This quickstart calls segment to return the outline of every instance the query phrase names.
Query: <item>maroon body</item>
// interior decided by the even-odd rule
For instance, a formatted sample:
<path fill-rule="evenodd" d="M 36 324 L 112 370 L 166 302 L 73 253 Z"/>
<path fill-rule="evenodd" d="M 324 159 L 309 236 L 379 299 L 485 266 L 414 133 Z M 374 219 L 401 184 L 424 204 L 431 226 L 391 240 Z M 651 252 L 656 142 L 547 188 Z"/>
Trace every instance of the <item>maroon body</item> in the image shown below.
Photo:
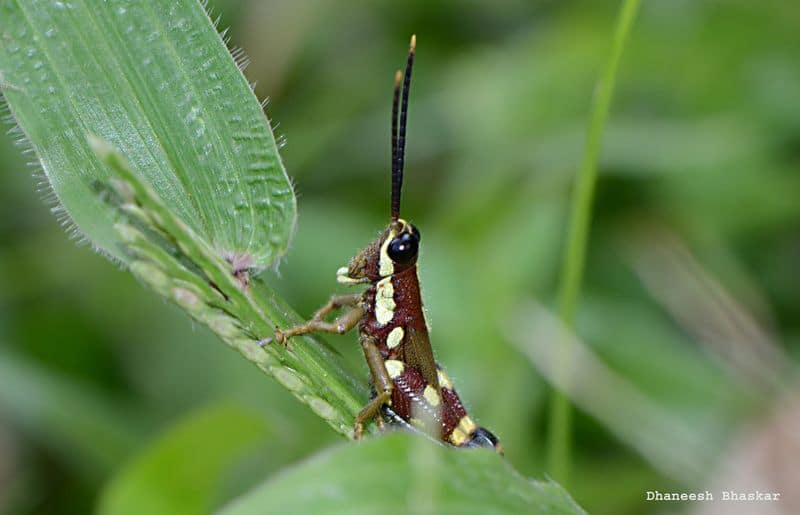
<path fill-rule="evenodd" d="M 437 364 L 433 374 L 425 373 L 426 378 L 416 364 L 415 350 L 411 350 L 411 345 L 430 345 L 426 321 L 424 316 L 416 267 L 413 266 L 391 276 L 396 306 L 394 316 L 388 324 L 382 325 L 376 320 L 375 311 L 376 285 L 372 285 L 365 291 L 363 304 L 366 313 L 359 326 L 360 332 L 373 337 L 385 360 L 395 360 L 405 363 L 405 368 L 401 375 L 393 379 L 394 387 L 391 408 L 394 413 L 406 421 L 423 417 L 436 422 L 440 425 L 442 440 L 448 441 L 453 430 L 467 413 L 455 390 L 439 384 L 439 375 L 443 374 Z M 390 349 L 387 344 L 387 336 L 395 327 L 403 327 L 406 336 L 399 345 Z M 425 400 L 424 391 L 429 384 L 440 391 L 442 403 L 438 406 L 433 406 Z M 417 341 L 410 343 L 410 337 Z"/>
<path fill-rule="evenodd" d="M 352 260 L 346 274 L 346 281 L 357 279 L 370 284 L 363 294 L 361 304 L 364 314 L 359 324 L 360 338 L 374 344 L 379 350 L 393 386 L 389 406 L 392 412 L 404 422 L 416 427 L 427 429 L 427 424 L 437 424 L 440 439 L 453 445 L 491 447 L 500 450 L 497 440 L 490 432 L 477 426 L 468 415 L 449 378 L 435 361 L 424 314 L 417 271 L 417 257 L 419 241 L 419 231 L 406 221 L 399 219 L 391 224 L 382 235 Z"/>

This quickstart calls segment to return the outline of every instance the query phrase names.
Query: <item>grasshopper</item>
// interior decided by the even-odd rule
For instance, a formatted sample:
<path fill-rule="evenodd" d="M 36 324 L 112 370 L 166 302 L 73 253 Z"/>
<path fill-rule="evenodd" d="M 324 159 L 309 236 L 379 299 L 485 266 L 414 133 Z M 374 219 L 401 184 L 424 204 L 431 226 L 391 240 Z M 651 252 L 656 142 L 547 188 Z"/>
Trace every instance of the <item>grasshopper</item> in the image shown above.
<path fill-rule="evenodd" d="M 420 233 L 416 227 L 400 217 L 400 200 L 403 177 L 409 90 L 417 37 L 412 36 L 404 75 L 398 70 L 395 76 L 391 131 L 392 165 L 391 220 L 382 234 L 354 257 L 347 266 L 337 270 L 337 282 L 349 285 L 369 285 L 363 293 L 334 296 L 305 323 L 286 329 L 277 329 L 271 340 L 286 345 L 289 337 L 316 332 L 345 333 L 358 325 L 359 338 L 370 371 L 374 396 L 355 418 L 354 438 L 361 438 L 365 424 L 373 420 L 383 429 L 383 417 L 408 427 L 424 429 L 427 422 L 432 423 L 434 436 L 445 443 L 458 447 L 489 447 L 502 453 L 502 447 L 492 433 L 476 424 L 468 415 L 450 379 L 434 359 L 421 299 L 417 268 Z M 326 321 L 326 317 L 335 311 L 347 308 L 335 321 Z"/>

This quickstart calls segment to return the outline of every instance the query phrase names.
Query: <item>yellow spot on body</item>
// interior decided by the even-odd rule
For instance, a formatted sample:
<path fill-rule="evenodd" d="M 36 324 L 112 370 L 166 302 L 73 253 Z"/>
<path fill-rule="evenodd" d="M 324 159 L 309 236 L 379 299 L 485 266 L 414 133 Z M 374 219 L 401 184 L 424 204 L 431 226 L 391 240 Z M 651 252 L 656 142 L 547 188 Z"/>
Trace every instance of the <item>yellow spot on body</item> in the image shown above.
<path fill-rule="evenodd" d="M 390 276 L 378 282 L 376 286 L 375 309 L 375 314 L 378 324 L 385 325 L 393 318 L 396 305 L 394 299 L 394 289 Z"/>
<path fill-rule="evenodd" d="M 391 349 L 395 348 L 400 345 L 404 336 L 404 329 L 401 327 L 396 327 L 387 335 L 387 348 Z"/>
<path fill-rule="evenodd" d="M 394 272 L 394 263 L 388 254 L 388 247 L 392 240 L 397 236 L 398 232 L 394 230 L 390 230 L 382 244 L 380 249 L 379 260 L 379 276 L 386 277 L 392 275 Z M 400 232 L 406 231 L 409 225 L 408 222 L 403 219 L 398 219 L 400 226 Z"/>
<path fill-rule="evenodd" d="M 464 416 L 460 421 L 458 426 L 465 434 L 469 435 L 473 433 L 477 429 L 477 425 L 473 422 L 469 416 Z"/>
<path fill-rule="evenodd" d="M 404 371 L 405 365 L 402 361 L 396 360 L 386 360 L 384 363 L 387 372 L 392 379 L 394 379 L 402 375 Z"/>
<path fill-rule="evenodd" d="M 467 439 L 467 435 L 457 426 L 452 432 L 450 436 L 450 439 L 453 444 L 457 446 L 460 446 L 465 443 Z"/>
<path fill-rule="evenodd" d="M 438 368 L 437 373 L 438 379 L 440 386 L 452 390 L 454 389 L 449 377 L 443 370 L 439 369 Z"/>
<path fill-rule="evenodd" d="M 427 385 L 424 390 L 423 395 L 427 402 L 432 406 L 438 406 L 440 403 L 440 398 L 439 394 L 435 388 L 430 385 Z"/>
<path fill-rule="evenodd" d="M 394 264 L 392 260 L 388 255 L 388 246 L 397 234 L 393 231 L 390 231 L 380 248 L 379 261 L 379 274 L 384 277 L 392 275 L 394 272 Z"/>

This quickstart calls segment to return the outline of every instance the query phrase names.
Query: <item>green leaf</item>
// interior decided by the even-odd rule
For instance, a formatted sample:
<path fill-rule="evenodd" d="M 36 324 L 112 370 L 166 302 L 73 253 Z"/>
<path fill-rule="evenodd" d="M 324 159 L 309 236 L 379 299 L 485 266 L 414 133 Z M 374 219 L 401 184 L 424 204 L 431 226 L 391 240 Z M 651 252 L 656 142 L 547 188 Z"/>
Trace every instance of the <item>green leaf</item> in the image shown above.
<path fill-rule="evenodd" d="M 584 512 L 561 487 L 552 482 L 531 481 L 517 474 L 504 458 L 488 450 L 455 450 L 407 433 L 396 433 L 358 445 L 338 446 L 274 477 L 225 508 L 224 515 L 243 515 L 271 513 L 336 514 L 381 514 L 385 515 L 413 513 L 448 514 L 579 514 Z"/>
<path fill-rule="evenodd" d="M 106 488 L 100 501 L 98 512 L 103 515 L 146 514 L 168 514 L 172 515 L 209 513 L 218 497 L 223 478 L 246 453 L 265 441 L 271 433 L 263 417 L 248 410 L 233 405 L 217 405 L 203 410 L 178 423 L 122 469 Z"/>
<path fill-rule="evenodd" d="M 104 141 L 92 136 L 90 142 L 94 150 L 113 175 L 113 180 L 99 186 L 106 201 L 117 210 L 115 229 L 130 260 L 130 271 L 158 293 L 177 304 L 194 319 L 206 325 L 225 342 L 266 373 L 272 376 L 341 434 L 352 436 L 354 418 L 366 401 L 367 391 L 364 385 L 348 374 L 332 353 L 310 337 L 297 337 L 290 346 L 258 344 L 265 335 L 270 335 L 276 326 L 285 327 L 297 324 L 302 320 L 257 277 L 247 280 L 247 275 L 234 274 L 230 264 L 213 251 L 210 246 L 164 204 L 152 188 L 142 182 L 122 156 Z"/>
<path fill-rule="evenodd" d="M 279 156 L 270 126 L 249 86 L 202 7 L 195 0 L 93 1 L 4 1 L 0 3 L 0 72 L 4 97 L 37 155 L 65 213 L 94 245 L 119 259 L 126 260 L 113 229 L 113 216 L 93 191 L 93 184 L 109 176 L 86 142 L 93 133 L 119 149 L 137 174 L 147 180 L 167 206 L 237 268 L 264 268 L 285 252 L 295 223 L 296 207 L 293 192 Z"/>

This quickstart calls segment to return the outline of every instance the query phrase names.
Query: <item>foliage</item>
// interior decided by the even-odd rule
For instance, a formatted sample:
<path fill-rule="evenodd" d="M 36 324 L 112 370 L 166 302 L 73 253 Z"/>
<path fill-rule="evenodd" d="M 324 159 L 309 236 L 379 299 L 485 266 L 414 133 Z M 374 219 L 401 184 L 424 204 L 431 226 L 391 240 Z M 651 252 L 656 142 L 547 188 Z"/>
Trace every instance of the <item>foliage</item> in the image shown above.
<path fill-rule="evenodd" d="M 455 452 L 440 445 L 408 434 L 396 433 L 355 446 L 339 446 L 279 474 L 221 511 L 226 515 L 245 515 L 265 513 L 350 514 L 399 514 L 413 513 L 446 514 L 515 514 L 529 512 L 543 514 L 577 514 L 584 513 L 559 486 L 552 482 L 531 481 L 518 476 L 506 461 L 492 451 L 480 450 Z M 392 490 L 400 495 L 387 495 L 387 477 Z"/>
<path fill-rule="evenodd" d="M 205 12 L 192 0 L 173 2 L 54 2 L 49 6 L 34 3 L 6 2 L 2 3 L 3 41 L 0 68 L 8 85 L 4 93 L 20 128 L 27 136 L 66 217 L 95 246 L 124 261 L 112 228 L 113 216 L 91 192 L 95 181 L 108 176 L 88 146 L 86 134 L 96 134 L 130 157 L 133 169 L 151 185 L 173 211 L 237 267 L 258 269 L 270 265 L 285 252 L 294 223 L 295 200 L 266 118 Z"/>
<path fill-rule="evenodd" d="M 214 3 L 254 62 L 246 73 L 272 101 L 269 112 L 291 144 L 281 153 L 300 193 L 298 232 L 280 275 L 261 277 L 303 315 L 323 303 L 334 286 L 333 273 L 384 224 L 388 211 L 388 125 L 392 72 L 401 62 L 409 33 L 419 34 L 418 59 L 411 105 L 404 212 L 423 232 L 421 271 L 435 350 L 477 419 L 502 438 L 509 462 L 525 476 L 542 476 L 547 384 L 537 364 L 520 358 L 507 325 L 520 300 L 534 296 L 546 307 L 553 307 L 572 175 L 580 162 L 592 91 L 607 55 L 619 2 L 512 2 L 406 4 L 321 2 L 260 3 L 234 0 Z M 585 385 L 603 409 L 576 411 L 571 493 L 589 512 L 638 513 L 663 510 L 663 506 L 644 502 L 644 490 L 706 486 L 712 477 L 724 477 L 726 458 L 735 458 L 745 427 L 758 432 L 771 424 L 767 414 L 795 372 L 800 314 L 796 235 L 799 215 L 796 143 L 800 101 L 796 32 L 800 13 L 793 3 L 769 1 L 760 3 L 644 2 L 620 67 L 616 94 L 600 157 L 597 192 L 582 301 L 577 306 L 576 329 L 583 343 L 627 389 L 690 429 L 691 443 L 706 452 L 682 461 L 689 474 L 675 474 L 651 460 L 685 444 L 679 431 L 665 444 L 635 414 L 654 412 L 621 406 L 602 383 Z M 7 512 L 88 513 L 110 478 L 129 477 L 170 434 L 170 430 L 224 400 L 243 408 L 247 420 L 260 413 L 267 428 L 260 446 L 232 452 L 207 503 L 220 508 L 265 477 L 333 442 L 335 435 L 323 421 L 235 353 L 227 352 L 205 328 L 193 329 L 179 310 L 164 304 L 111 263 L 68 241 L 38 198 L 18 152 L 4 141 L 0 151 L 0 284 L 0 472 L 0 504 Z M 329 339 L 358 378 L 368 377 L 351 335 Z M 199 431 L 197 447 L 212 456 L 229 443 Z M 5 13 L 0 19 L 0 37 L 8 31 Z M 12 78 L 2 69 L 5 94 Z M 93 131 L 121 147 L 108 133 Z"/>

